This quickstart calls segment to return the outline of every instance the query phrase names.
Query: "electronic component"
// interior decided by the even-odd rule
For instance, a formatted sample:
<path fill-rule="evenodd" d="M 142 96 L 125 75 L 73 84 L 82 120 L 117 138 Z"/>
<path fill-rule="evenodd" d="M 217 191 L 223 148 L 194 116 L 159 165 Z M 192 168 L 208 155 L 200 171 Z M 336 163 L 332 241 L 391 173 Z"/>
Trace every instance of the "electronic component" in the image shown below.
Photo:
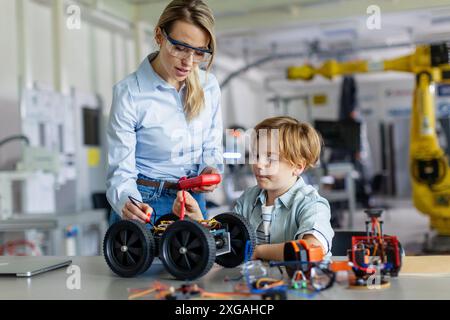
<path fill-rule="evenodd" d="M 172 213 L 164 215 L 151 224 L 148 216 L 146 225 L 138 221 L 122 220 L 112 225 L 107 231 L 104 241 L 104 256 L 109 267 L 118 275 L 124 277 L 132 277 L 144 272 L 150 267 L 155 257 L 159 257 L 168 272 L 178 279 L 183 280 L 192 280 L 202 276 L 210 270 L 215 262 L 220 265 L 231 269 L 241 264 L 245 258 L 245 245 L 248 241 L 253 248 L 256 243 L 256 233 L 254 229 L 243 216 L 233 213 L 224 213 L 217 215 L 214 219 L 197 221 L 185 218 L 185 198 L 182 199 L 180 217 Z M 206 174 L 198 177 L 180 179 L 178 185 L 184 196 L 186 190 L 220 183 L 221 177 L 217 174 Z M 138 200 L 130 197 L 130 201 L 139 208 Z"/>
<path fill-rule="evenodd" d="M 389 286 L 389 276 L 397 276 L 400 270 L 402 262 L 401 247 L 397 237 L 384 235 L 382 229 L 382 221 L 379 220 L 383 211 L 379 209 L 364 210 L 370 219 L 366 224 L 366 228 L 367 236 L 356 236 L 352 237 L 352 247 L 348 252 L 349 260 L 356 278 L 350 285 L 355 287 L 368 286 L 370 281 L 369 277 L 377 276 L 380 285 Z"/>

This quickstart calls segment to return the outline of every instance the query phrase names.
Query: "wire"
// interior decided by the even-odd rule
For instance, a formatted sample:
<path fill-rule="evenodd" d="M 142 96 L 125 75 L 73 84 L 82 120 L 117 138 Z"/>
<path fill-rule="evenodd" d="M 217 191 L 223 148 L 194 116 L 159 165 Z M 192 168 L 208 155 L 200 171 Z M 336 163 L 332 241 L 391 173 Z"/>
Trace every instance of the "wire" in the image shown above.
<path fill-rule="evenodd" d="M 378 248 L 378 244 L 376 242 L 372 256 L 376 256 L 376 253 Z"/>
<path fill-rule="evenodd" d="M 156 208 L 155 210 L 152 206 L 153 212 L 153 221 L 152 225 L 155 226 L 156 222 L 157 213 Z"/>
<path fill-rule="evenodd" d="M 258 295 L 262 295 L 280 291 L 286 292 L 309 299 L 313 298 L 318 294 L 320 290 L 315 290 L 311 292 L 300 292 L 297 290 L 290 290 L 287 284 L 281 279 L 277 279 L 266 277 L 259 278 L 255 284 L 256 289 L 250 284 L 248 269 L 246 266 L 249 263 L 252 256 L 253 249 L 250 241 L 247 241 L 245 248 L 245 259 L 243 276 L 246 282 L 236 284 L 233 292 L 213 292 L 207 291 L 195 284 L 193 285 L 184 285 L 177 289 L 174 288 L 162 283 L 156 282 L 148 288 L 142 289 L 129 289 L 130 294 L 128 298 L 129 300 L 138 299 L 155 293 L 155 299 L 166 299 L 171 296 L 177 299 L 176 293 L 184 295 L 180 298 L 186 299 L 191 295 L 199 294 L 203 298 L 231 299 L 233 297 L 248 297 Z M 284 275 L 279 264 L 277 266 L 282 277 Z M 161 229 L 156 226 L 156 230 Z"/>
<path fill-rule="evenodd" d="M 221 227 L 222 225 L 221 223 L 214 219 L 209 219 L 211 220 L 199 220 L 199 224 L 200 223 L 204 226 L 210 229 L 217 229 Z"/>
<path fill-rule="evenodd" d="M 128 297 L 129 300 L 131 300 L 143 297 L 150 294 L 151 293 L 155 292 L 157 289 L 158 288 L 153 288 L 151 289 L 145 290 L 141 292 L 134 294 Z"/>
<path fill-rule="evenodd" d="M 250 241 L 247 241 L 245 248 L 245 259 L 243 271 L 246 285 L 249 292 L 253 294 L 268 294 L 272 292 L 282 291 L 287 293 L 290 292 L 299 295 L 295 290 L 289 290 L 289 287 L 284 280 L 280 279 L 266 278 L 261 278 L 257 280 L 255 284 L 255 288 L 253 288 L 250 278 L 247 266 L 250 259 L 252 255 L 252 250 L 251 246 Z M 279 270 L 281 265 L 289 264 L 289 262 L 270 262 L 269 265 L 272 266 L 278 266 Z M 307 294 L 303 294 L 302 297 L 312 298 L 316 295 Z M 303 264 L 302 260 L 294 263 L 297 264 Z M 261 282 L 269 282 L 265 285 L 261 285 Z M 311 262 L 303 262 L 309 264 Z"/>
<path fill-rule="evenodd" d="M 128 196 L 129 200 L 131 201 L 133 205 L 137 207 L 137 208 L 141 210 L 140 206 L 139 205 L 139 204 L 143 204 L 143 202 L 131 196 Z M 155 227 L 153 223 L 149 220 L 147 223 L 151 225 L 154 228 Z"/>
<path fill-rule="evenodd" d="M 214 297 L 221 298 L 230 298 L 236 296 L 242 296 L 246 297 L 255 295 L 249 292 L 209 292 L 202 289 L 200 290 L 202 290 L 200 294 L 202 298 L 203 297 L 207 298 L 209 297 L 216 298 Z"/>
<path fill-rule="evenodd" d="M 213 292 L 207 291 L 200 287 L 196 284 L 190 285 L 183 285 L 177 289 L 173 288 L 161 283 L 157 282 L 150 287 L 142 290 L 138 289 L 129 289 L 130 292 L 134 292 L 127 298 L 130 300 L 138 299 L 147 296 L 156 292 L 155 299 L 166 299 L 169 295 L 173 295 L 179 293 L 186 295 L 192 295 L 199 294 L 203 298 L 215 298 L 230 299 L 233 297 L 248 297 L 254 295 L 253 293 L 241 291 L 227 292 Z M 184 295 L 183 298 L 187 298 Z"/>
<path fill-rule="evenodd" d="M 283 280 L 281 280 L 270 278 L 260 278 L 256 281 L 255 285 L 256 289 L 269 289 L 281 286 L 285 284 Z M 266 284 L 261 284 L 261 282 L 266 282 Z"/>
<path fill-rule="evenodd" d="M 139 298 L 141 298 L 157 291 L 161 291 L 169 289 L 168 288 L 168 286 L 164 284 L 159 282 L 155 282 L 150 288 L 147 288 L 143 290 L 137 289 L 130 289 L 128 290 L 132 292 L 136 292 L 128 297 L 129 300 L 133 300 Z"/>
<path fill-rule="evenodd" d="M 0 141 L 0 147 L 1 147 L 6 144 L 13 141 L 18 140 L 22 140 L 27 144 L 25 145 L 30 145 L 30 141 L 28 137 L 23 135 L 14 135 L 16 136 L 11 136 L 4 139 Z"/>

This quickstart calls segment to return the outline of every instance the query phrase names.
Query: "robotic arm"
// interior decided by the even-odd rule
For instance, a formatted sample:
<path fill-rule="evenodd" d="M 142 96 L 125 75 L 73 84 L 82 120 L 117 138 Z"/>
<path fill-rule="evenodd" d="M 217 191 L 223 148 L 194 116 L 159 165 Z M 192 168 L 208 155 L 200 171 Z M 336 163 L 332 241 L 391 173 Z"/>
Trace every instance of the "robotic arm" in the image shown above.
<path fill-rule="evenodd" d="M 316 75 L 320 75 L 328 79 L 341 75 L 346 75 L 358 73 L 367 73 L 387 71 L 395 71 L 412 73 L 416 75 L 411 122 L 410 143 L 410 172 L 412 183 L 412 192 L 414 206 L 421 212 L 430 216 L 431 227 L 437 231 L 438 235 L 445 236 L 450 236 L 450 171 L 447 157 L 438 142 L 434 105 L 434 99 L 435 83 L 450 82 L 450 47 L 445 43 L 440 44 L 426 45 L 417 46 L 412 54 L 394 59 L 377 62 L 362 61 L 346 62 L 328 61 L 318 68 L 308 65 L 290 67 L 287 71 L 287 77 L 291 80 L 311 80 Z"/>

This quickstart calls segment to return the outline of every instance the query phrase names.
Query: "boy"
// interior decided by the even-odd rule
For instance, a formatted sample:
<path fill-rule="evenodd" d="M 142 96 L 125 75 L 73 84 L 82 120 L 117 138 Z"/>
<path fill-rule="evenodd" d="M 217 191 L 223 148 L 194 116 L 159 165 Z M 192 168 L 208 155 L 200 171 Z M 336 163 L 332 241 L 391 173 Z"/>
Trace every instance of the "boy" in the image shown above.
<path fill-rule="evenodd" d="M 257 161 L 251 165 L 258 185 L 245 191 L 238 200 L 233 212 L 243 215 L 257 231 L 257 244 L 252 259 L 273 260 L 284 260 L 284 242 L 303 238 L 309 245 L 320 246 L 325 256 L 330 256 L 331 244 L 334 233 L 330 223 L 331 216 L 329 203 L 311 186 L 306 184 L 300 176 L 307 169 L 314 166 L 320 157 L 321 140 L 318 134 L 310 125 L 298 121 L 290 117 L 277 117 L 264 120 L 255 127 L 256 137 L 252 144 L 253 151 L 256 147 Z M 200 208 L 192 196 L 186 193 L 186 215 L 193 219 L 199 220 L 203 219 Z M 173 212 L 179 216 L 182 194 L 180 191 L 173 207 Z"/>

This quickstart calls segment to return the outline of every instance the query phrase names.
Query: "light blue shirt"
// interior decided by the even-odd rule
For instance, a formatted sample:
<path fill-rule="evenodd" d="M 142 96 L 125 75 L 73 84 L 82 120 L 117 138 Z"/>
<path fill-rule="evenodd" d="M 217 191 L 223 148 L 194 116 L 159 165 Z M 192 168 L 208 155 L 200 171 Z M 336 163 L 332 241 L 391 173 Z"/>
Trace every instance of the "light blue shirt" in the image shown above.
<path fill-rule="evenodd" d="M 214 167 L 223 172 L 222 142 L 223 130 L 221 107 L 221 94 L 218 82 L 214 75 L 199 69 L 199 79 L 204 91 L 205 105 L 200 114 L 189 122 L 186 118 L 183 105 L 185 90 L 185 85 L 178 91 L 155 72 L 149 61 L 156 57 L 157 52 L 147 57 L 136 71 L 114 86 L 111 112 L 107 128 L 108 158 L 107 198 L 114 210 L 120 215 L 124 205 L 130 195 L 142 201 L 141 196 L 137 189 L 136 181 L 139 173 L 153 179 L 175 182 L 183 176 L 197 176 L 207 167 Z"/>
<path fill-rule="evenodd" d="M 270 227 L 270 243 L 280 243 L 302 238 L 304 235 L 311 234 L 315 236 L 323 245 L 327 253 L 327 257 L 331 256 L 331 246 L 334 233 L 330 222 L 331 216 L 329 203 L 326 199 L 320 196 L 315 188 L 305 183 L 300 176 L 296 183 L 284 194 L 275 200 Z M 262 205 L 266 203 L 266 192 L 257 186 L 247 189 L 238 200 L 234 209 L 235 212 L 244 216 L 255 229 L 258 229 L 263 221 L 262 216 Z"/>

